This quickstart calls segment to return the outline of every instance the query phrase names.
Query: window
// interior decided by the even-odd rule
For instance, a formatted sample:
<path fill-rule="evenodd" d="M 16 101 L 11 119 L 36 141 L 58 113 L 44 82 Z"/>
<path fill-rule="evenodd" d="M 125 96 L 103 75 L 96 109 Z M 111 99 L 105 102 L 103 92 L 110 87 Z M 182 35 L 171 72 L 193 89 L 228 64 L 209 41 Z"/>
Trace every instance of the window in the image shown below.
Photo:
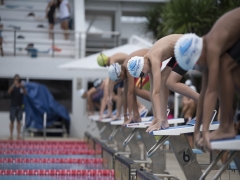
<path fill-rule="evenodd" d="M 9 111 L 10 107 L 10 96 L 7 92 L 9 87 L 11 86 L 13 82 L 13 78 L 9 79 L 11 78 L 0 78 L 0 111 Z"/>

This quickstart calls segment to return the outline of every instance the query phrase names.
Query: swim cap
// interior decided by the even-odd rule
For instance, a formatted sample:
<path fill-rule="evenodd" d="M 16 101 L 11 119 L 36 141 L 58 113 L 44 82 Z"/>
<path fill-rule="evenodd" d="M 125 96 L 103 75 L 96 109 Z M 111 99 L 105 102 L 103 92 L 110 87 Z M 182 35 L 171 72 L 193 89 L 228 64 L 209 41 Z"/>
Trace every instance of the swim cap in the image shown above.
<path fill-rule="evenodd" d="M 185 83 L 187 86 L 191 86 L 192 84 L 191 80 L 189 79 L 185 81 Z"/>
<path fill-rule="evenodd" d="M 140 75 L 142 71 L 144 63 L 144 57 L 136 56 L 133 57 L 129 60 L 127 64 L 127 68 L 131 76 L 136 77 L 136 78 L 140 77 Z"/>
<path fill-rule="evenodd" d="M 194 66 L 198 60 L 201 54 L 203 46 L 203 39 L 195 34 L 191 33 L 192 34 L 186 34 L 179 38 L 175 45 L 174 49 L 174 53 L 177 61 L 181 68 L 185 69 L 183 70 L 188 70 L 193 69 Z"/>
<path fill-rule="evenodd" d="M 108 58 L 107 56 L 101 53 L 100 53 L 97 58 L 98 65 L 101 66 L 106 66 L 106 65 Z"/>
<path fill-rule="evenodd" d="M 113 63 L 113 64 L 109 66 L 108 71 L 109 77 L 112 81 L 116 81 L 117 80 L 119 75 L 120 75 L 121 71 L 121 65 L 120 67 L 119 63 Z"/>
<path fill-rule="evenodd" d="M 102 83 L 102 79 L 96 79 L 95 81 L 94 79 L 93 85 L 96 89 L 99 88 L 99 87 Z"/>
<path fill-rule="evenodd" d="M 84 89 L 80 89 L 78 92 L 78 93 L 81 98 L 86 91 Z"/>

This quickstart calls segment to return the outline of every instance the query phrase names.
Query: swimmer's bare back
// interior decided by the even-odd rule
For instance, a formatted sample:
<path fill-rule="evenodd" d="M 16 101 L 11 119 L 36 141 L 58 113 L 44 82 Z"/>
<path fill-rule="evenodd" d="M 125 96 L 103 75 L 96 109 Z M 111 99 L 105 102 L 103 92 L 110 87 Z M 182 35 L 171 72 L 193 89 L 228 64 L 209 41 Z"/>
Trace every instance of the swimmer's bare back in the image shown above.
<path fill-rule="evenodd" d="M 152 58 L 150 57 L 155 56 L 162 62 L 174 56 L 174 48 L 175 44 L 177 41 L 182 35 L 183 34 L 173 34 L 164 37 L 158 40 L 154 45 L 148 52 L 146 55 L 146 59 L 147 58 L 151 61 Z"/>
<path fill-rule="evenodd" d="M 135 51 L 129 55 L 128 55 L 123 64 L 123 65 L 127 70 L 127 64 L 130 59 L 135 56 L 144 56 L 146 54 L 148 54 L 146 53 L 150 50 L 145 48 L 143 49 L 142 49 Z"/>
<path fill-rule="evenodd" d="M 110 57 L 110 58 L 109 64 L 110 62 L 109 66 L 110 65 L 114 63 L 119 63 L 120 65 L 124 63 L 125 60 L 128 55 L 129 54 L 121 53 L 117 53 L 115 54 Z"/>
<path fill-rule="evenodd" d="M 240 37 L 240 8 L 237 8 L 231 11 L 230 11 L 219 18 L 214 25 L 210 31 L 205 37 L 207 41 L 208 45 L 210 44 L 216 48 L 218 48 L 218 51 L 216 51 L 222 53 L 219 55 L 221 55 L 226 52 L 229 48 L 231 48 Z"/>

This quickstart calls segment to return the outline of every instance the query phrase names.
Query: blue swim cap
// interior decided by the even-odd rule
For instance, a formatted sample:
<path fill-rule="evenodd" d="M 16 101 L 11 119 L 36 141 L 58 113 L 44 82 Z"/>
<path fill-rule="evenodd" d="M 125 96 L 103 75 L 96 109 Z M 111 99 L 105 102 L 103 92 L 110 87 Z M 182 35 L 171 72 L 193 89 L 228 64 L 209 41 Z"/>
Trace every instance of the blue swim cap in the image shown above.
<path fill-rule="evenodd" d="M 108 71 L 109 77 L 112 81 L 116 81 L 121 73 L 121 65 L 118 63 L 113 63 L 113 64 L 109 66 Z"/>
<path fill-rule="evenodd" d="M 175 45 L 174 50 L 174 52 L 178 65 L 185 70 L 190 70 L 194 68 L 194 66 L 199 59 L 200 58 L 203 46 L 203 39 L 195 34 L 191 33 L 192 34 L 186 34 L 179 38 Z"/>
<path fill-rule="evenodd" d="M 136 56 L 133 57 L 129 60 L 127 64 L 127 68 L 131 76 L 138 78 L 139 78 L 143 68 L 144 62 L 144 57 Z"/>

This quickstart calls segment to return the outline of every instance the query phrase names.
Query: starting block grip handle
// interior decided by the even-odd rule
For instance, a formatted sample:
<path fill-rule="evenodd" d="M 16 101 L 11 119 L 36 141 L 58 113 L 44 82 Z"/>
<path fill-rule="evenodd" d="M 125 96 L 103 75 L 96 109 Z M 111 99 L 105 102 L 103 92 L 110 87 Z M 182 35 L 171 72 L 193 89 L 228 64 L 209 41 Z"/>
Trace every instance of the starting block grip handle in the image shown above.
<path fill-rule="evenodd" d="M 134 128 L 130 135 L 127 137 L 123 143 L 123 146 L 126 146 L 131 140 L 134 136 L 138 130 L 137 128 Z"/>
<path fill-rule="evenodd" d="M 164 141 L 167 141 L 169 137 L 170 136 L 164 136 L 159 140 L 158 141 L 158 142 L 154 144 L 154 146 L 147 152 L 147 156 L 148 158 L 152 156 L 159 148 L 161 146 L 166 142 Z"/>

